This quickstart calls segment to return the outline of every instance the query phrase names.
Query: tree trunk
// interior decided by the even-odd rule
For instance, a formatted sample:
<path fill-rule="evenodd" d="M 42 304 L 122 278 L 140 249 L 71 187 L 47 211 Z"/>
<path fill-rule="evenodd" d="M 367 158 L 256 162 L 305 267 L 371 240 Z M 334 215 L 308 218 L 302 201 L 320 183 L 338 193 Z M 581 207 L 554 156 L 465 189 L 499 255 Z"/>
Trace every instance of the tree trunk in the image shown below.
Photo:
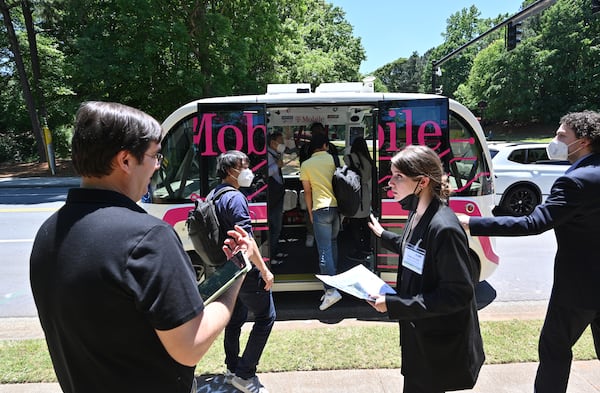
<path fill-rule="evenodd" d="M 41 162 L 47 162 L 46 157 L 41 127 L 36 110 L 35 101 L 31 91 L 24 64 L 20 51 L 17 38 L 10 14 L 10 9 L 5 0 L 0 0 L 0 9 L 2 13 L 8 36 L 11 50 L 13 54 L 21 83 L 23 94 L 25 101 L 32 125 L 32 129 L 36 140 L 38 154 Z"/>
<path fill-rule="evenodd" d="M 21 5 L 27 33 L 31 62 L 31 66 L 33 77 L 32 81 L 39 110 L 39 118 L 46 121 L 47 114 L 44 93 L 41 87 L 41 71 L 37 45 L 37 37 L 33 20 L 31 2 L 28 0 L 22 0 Z"/>

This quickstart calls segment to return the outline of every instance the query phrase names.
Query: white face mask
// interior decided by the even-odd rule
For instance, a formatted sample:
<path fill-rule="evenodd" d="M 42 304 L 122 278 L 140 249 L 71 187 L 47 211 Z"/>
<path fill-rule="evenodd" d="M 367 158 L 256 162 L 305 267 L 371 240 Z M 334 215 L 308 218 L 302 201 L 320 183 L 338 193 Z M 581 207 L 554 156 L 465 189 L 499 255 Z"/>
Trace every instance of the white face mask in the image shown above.
<path fill-rule="evenodd" d="M 278 144 L 276 151 L 280 154 L 284 152 L 286 148 L 285 144 Z"/>
<path fill-rule="evenodd" d="M 581 149 L 581 147 L 575 151 L 571 153 L 568 152 L 568 148 L 579 140 L 574 141 L 568 145 L 563 142 L 558 140 L 555 137 L 548 145 L 546 149 L 549 158 L 553 160 L 568 160 L 568 157 Z"/>
<path fill-rule="evenodd" d="M 249 187 L 252 183 L 254 176 L 254 175 L 251 169 L 247 168 L 244 169 L 240 171 L 239 170 L 239 174 L 237 178 L 238 183 L 240 187 Z"/>

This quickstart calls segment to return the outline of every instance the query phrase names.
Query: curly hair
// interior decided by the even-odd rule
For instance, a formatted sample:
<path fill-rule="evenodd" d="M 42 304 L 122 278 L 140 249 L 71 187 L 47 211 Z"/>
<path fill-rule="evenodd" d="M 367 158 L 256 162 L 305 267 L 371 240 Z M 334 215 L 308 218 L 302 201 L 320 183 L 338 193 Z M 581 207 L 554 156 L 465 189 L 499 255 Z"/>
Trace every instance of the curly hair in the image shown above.
<path fill-rule="evenodd" d="M 569 113 L 561 117 L 560 124 L 566 126 L 574 131 L 577 138 L 588 138 L 591 142 L 591 147 L 594 152 L 600 152 L 600 113 L 587 110 L 586 111 Z"/>

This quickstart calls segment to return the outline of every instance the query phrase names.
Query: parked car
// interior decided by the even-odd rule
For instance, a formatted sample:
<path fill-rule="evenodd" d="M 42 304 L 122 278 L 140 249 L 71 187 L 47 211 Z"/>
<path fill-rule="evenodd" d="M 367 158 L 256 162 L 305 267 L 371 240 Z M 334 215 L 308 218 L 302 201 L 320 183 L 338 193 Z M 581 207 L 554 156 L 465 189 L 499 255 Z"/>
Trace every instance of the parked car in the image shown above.
<path fill-rule="evenodd" d="M 570 164 L 568 161 L 549 160 L 546 151 L 547 143 L 526 143 L 522 142 L 508 143 L 499 143 L 491 142 L 487 144 L 491 154 L 495 178 L 495 201 L 497 213 L 518 216 L 527 215 L 531 213 L 537 205 L 545 201 L 555 180 L 566 172 Z"/>

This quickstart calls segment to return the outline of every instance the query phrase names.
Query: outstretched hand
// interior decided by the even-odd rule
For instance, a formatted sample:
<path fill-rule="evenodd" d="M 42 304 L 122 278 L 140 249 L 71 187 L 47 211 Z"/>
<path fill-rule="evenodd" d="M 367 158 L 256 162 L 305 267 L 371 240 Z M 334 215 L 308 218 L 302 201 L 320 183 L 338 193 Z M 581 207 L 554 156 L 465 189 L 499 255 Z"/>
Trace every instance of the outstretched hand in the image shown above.
<path fill-rule="evenodd" d="M 372 214 L 370 214 L 370 221 L 368 224 L 368 226 L 377 237 L 381 237 L 382 233 L 383 233 L 384 229 L 378 221 L 378 219 Z"/>
<path fill-rule="evenodd" d="M 224 244 L 222 248 L 226 255 L 229 260 L 233 255 L 239 251 L 244 251 L 247 255 L 250 260 L 255 249 L 251 246 L 252 244 L 252 238 L 248 234 L 241 226 L 235 225 L 233 230 L 229 230 L 227 233 L 229 237 L 225 239 Z"/>

